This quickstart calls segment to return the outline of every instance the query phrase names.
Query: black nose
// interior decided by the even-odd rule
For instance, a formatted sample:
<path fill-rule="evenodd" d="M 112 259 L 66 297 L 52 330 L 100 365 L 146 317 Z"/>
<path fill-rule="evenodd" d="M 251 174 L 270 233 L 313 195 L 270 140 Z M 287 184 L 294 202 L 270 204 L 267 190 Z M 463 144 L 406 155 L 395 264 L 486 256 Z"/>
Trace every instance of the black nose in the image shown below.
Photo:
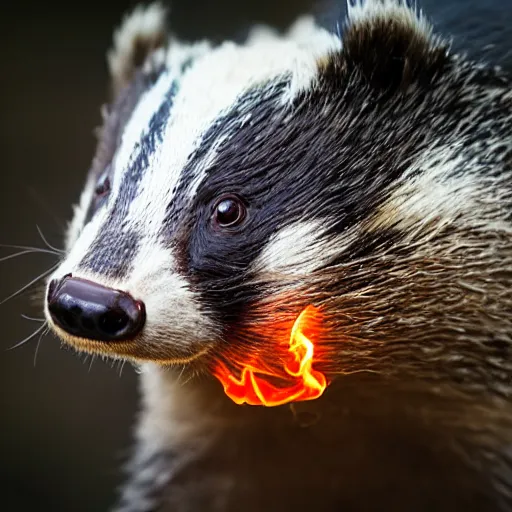
<path fill-rule="evenodd" d="M 145 308 L 142 302 L 134 299 L 127 293 L 119 290 L 108 288 L 88 280 L 68 276 L 59 281 L 54 280 L 50 284 L 48 291 L 48 309 L 54 322 L 61 328 L 68 333 L 75 336 L 102 341 L 117 341 L 131 339 L 142 330 L 145 320 Z"/>

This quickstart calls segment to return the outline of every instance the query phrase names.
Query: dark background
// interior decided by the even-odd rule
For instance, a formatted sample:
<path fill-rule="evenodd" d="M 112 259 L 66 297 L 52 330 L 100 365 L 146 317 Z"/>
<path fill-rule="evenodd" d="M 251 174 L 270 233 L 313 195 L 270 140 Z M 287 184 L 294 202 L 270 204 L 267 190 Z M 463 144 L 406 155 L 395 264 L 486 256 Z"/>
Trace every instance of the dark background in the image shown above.
<path fill-rule="evenodd" d="M 106 0 L 102 3 L 76 2 L 66 4 L 47 2 L 4 7 L 0 11 L 0 178 L 0 243 L 45 247 L 36 229 L 36 223 L 50 242 L 60 248 L 65 223 L 71 216 L 71 204 L 77 200 L 94 148 L 93 128 L 100 123 L 99 107 L 107 98 L 108 82 L 105 54 L 111 43 L 112 30 L 135 2 Z M 74 354 L 69 350 L 62 350 L 54 337 L 35 338 L 19 348 L 6 350 L 35 330 L 41 324 L 21 318 L 21 313 L 41 317 L 40 304 L 30 300 L 33 290 L 0 306 L 0 501 L 2 510 L 103 511 L 113 502 L 120 479 L 119 467 L 127 457 L 137 399 L 136 378 L 130 366 L 120 367 Z M 243 1 L 174 0 L 170 18 L 174 31 L 184 39 L 236 36 L 252 21 L 267 21 L 282 26 L 287 24 L 312 1 L 306 0 L 259 0 Z M 441 30 L 457 34 L 453 45 L 503 61 L 510 60 L 511 35 L 505 44 L 503 35 L 512 31 L 512 1 L 423 0 L 422 4 Z M 57 260 L 49 255 L 33 254 L 0 263 L 0 301 L 51 266 Z M 12 250 L 0 247 L 0 257 L 10 254 Z"/>

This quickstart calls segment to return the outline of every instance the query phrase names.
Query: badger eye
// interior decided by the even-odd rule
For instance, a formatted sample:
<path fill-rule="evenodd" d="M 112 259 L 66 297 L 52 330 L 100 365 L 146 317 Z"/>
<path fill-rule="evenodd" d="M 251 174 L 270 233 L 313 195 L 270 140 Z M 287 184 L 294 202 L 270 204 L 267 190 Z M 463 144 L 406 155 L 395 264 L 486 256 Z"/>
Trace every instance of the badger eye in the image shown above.
<path fill-rule="evenodd" d="M 221 227 L 232 227 L 240 224 L 245 219 L 246 213 L 245 205 L 239 197 L 232 195 L 225 196 L 218 200 L 215 207 L 213 217 L 215 224 Z"/>
<path fill-rule="evenodd" d="M 110 190 L 110 182 L 109 175 L 108 171 L 105 171 L 100 177 L 97 183 L 96 184 L 95 191 L 94 191 L 96 196 L 99 197 L 105 196 Z"/>

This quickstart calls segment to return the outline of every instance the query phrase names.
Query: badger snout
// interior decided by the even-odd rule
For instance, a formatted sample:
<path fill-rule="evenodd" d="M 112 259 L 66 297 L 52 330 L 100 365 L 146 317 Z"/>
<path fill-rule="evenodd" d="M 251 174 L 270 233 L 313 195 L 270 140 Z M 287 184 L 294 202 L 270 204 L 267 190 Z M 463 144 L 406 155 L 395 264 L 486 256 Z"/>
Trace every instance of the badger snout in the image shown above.
<path fill-rule="evenodd" d="M 71 335 L 92 340 L 109 342 L 126 340 L 134 338 L 144 327 L 146 317 L 144 302 L 135 299 L 129 294 L 123 291 L 103 286 L 92 281 L 68 275 L 59 280 L 52 280 L 48 288 L 47 301 L 49 314 L 56 325 Z"/>

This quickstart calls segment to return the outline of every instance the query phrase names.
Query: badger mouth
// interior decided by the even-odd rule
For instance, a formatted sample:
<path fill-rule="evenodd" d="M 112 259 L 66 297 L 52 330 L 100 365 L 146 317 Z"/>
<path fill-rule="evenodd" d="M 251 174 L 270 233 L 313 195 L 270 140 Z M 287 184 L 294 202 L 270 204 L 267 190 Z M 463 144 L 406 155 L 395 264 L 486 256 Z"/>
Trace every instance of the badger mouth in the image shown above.
<path fill-rule="evenodd" d="M 50 326 L 53 332 L 66 344 L 74 348 L 80 352 L 107 357 L 114 359 L 125 359 L 137 363 L 153 362 L 162 365 L 178 365 L 189 364 L 203 360 L 209 353 L 213 345 L 212 342 L 193 353 L 176 350 L 171 343 L 166 343 L 163 348 L 161 343 L 155 343 L 143 336 L 137 339 L 121 341 L 112 341 L 107 343 L 96 340 L 71 335 L 49 320 Z"/>
<path fill-rule="evenodd" d="M 128 293 L 118 289 L 110 288 L 89 280 L 67 274 L 59 281 L 53 281 L 49 284 L 45 312 L 50 326 L 57 336 L 65 342 L 80 351 L 115 358 L 128 359 L 137 362 L 157 362 L 161 364 L 186 364 L 198 360 L 209 351 L 211 343 L 193 343 L 199 350 L 194 350 L 190 344 L 172 343 L 158 335 L 152 335 L 146 331 L 146 310 L 143 302 L 134 298 Z"/>

